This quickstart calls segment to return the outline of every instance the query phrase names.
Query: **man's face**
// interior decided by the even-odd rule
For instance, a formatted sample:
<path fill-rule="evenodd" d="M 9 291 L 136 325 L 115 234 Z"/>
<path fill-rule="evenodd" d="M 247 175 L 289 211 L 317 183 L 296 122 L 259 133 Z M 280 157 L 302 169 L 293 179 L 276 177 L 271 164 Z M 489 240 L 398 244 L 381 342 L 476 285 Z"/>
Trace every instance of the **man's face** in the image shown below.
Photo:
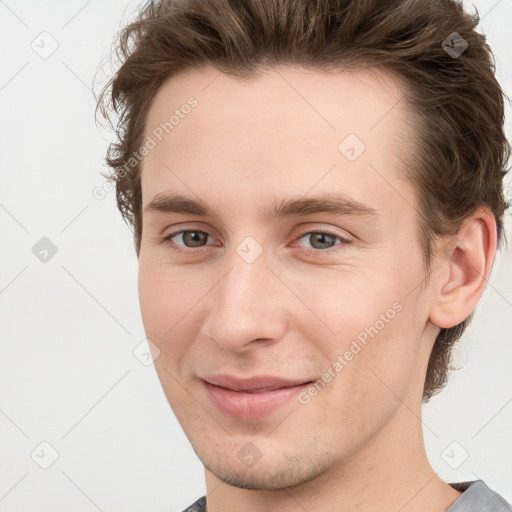
<path fill-rule="evenodd" d="M 424 274 L 417 232 L 417 197 L 411 184 L 402 178 L 400 154 L 409 148 L 401 88 L 390 76 L 373 72 L 327 74 L 282 67 L 245 82 L 208 68 L 175 76 L 159 90 L 149 112 L 145 133 L 156 143 L 144 160 L 142 176 L 143 226 L 140 254 L 139 291 L 146 336 L 161 350 L 155 365 L 170 405 L 204 466 L 220 480 L 248 488 L 277 489 L 305 482 L 346 461 L 372 453 L 384 438 L 388 445 L 407 437 L 407 424 L 419 421 L 410 410 L 419 408 L 429 351 L 435 334 L 429 321 L 429 297 L 421 285 Z M 192 212 L 185 202 L 165 200 L 170 194 L 205 204 L 215 215 Z M 342 200 L 349 201 L 341 210 L 321 211 L 323 205 Z M 192 108 L 184 107 L 191 96 L 196 99 Z M 293 208 L 280 208 L 292 201 L 299 201 Z"/>

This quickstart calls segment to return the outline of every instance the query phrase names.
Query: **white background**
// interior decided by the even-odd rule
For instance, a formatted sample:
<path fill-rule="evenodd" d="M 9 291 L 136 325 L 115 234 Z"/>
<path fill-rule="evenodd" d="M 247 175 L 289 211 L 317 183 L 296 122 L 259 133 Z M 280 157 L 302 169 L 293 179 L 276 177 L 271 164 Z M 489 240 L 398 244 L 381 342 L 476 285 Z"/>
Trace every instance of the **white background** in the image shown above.
<path fill-rule="evenodd" d="M 94 124 L 93 76 L 101 60 L 107 58 L 114 32 L 139 2 L 88 0 L 55 1 L 0 0 L 0 239 L 0 511 L 169 511 L 182 510 L 205 492 L 203 469 L 167 404 L 153 367 L 145 367 L 132 353 L 144 338 L 137 295 L 137 261 L 130 232 L 117 211 L 113 191 L 102 200 L 94 199 L 92 189 L 102 184 L 103 159 L 109 135 Z M 512 502 L 512 257 L 499 255 L 488 287 L 473 322 L 456 351 L 456 364 L 462 369 L 452 374 L 448 388 L 424 408 L 425 439 L 431 464 L 449 482 L 481 479 Z M 512 0 L 481 0 L 475 3 L 483 19 L 480 26 L 495 51 L 499 81 L 512 97 L 511 30 Z M 48 237 L 59 251 L 45 264 L 31 250 L 42 237 Z M 44 60 L 30 45 L 43 47 L 59 44 L 55 52 Z M 47 470 L 35 463 L 48 463 L 54 449 L 60 456 Z M 508 237 L 512 240 L 510 214 L 507 218 Z"/>

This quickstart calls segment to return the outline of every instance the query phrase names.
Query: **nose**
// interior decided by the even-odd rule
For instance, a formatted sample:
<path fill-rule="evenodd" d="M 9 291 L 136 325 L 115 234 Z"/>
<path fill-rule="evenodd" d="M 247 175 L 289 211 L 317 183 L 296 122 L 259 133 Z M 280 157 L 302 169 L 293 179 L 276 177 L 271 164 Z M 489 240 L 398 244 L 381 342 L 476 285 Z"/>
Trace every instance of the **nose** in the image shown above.
<path fill-rule="evenodd" d="M 242 351 L 261 343 L 275 343 L 282 339 L 287 329 L 289 318 L 286 306 L 286 290 L 283 284 L 269 268 L 264 253 L 255 261 L 248 263 L 235 252 L 225 263 L 223 276 L 209 295 L 213 305 L 201 329 L 202 336 L 214 342 L 222 348 L 229 351 Z"/>

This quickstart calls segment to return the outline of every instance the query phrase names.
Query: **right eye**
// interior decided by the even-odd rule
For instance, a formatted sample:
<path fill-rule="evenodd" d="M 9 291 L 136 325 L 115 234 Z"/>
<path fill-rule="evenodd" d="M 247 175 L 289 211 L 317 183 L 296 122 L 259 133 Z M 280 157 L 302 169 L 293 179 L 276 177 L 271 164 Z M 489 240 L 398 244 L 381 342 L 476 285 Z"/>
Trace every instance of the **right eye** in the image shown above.
<path fill-rule="evenodd" d="M 173 250 L 187 252 L 191 249 L 199 249 L 205 246 L 210 234 L 206 232 L 198 230 L 180 230 L 180 231 L 168 234 L 163 238 L 163 242 Z M 179 249 L 180 246 L 185 249 Z"/>

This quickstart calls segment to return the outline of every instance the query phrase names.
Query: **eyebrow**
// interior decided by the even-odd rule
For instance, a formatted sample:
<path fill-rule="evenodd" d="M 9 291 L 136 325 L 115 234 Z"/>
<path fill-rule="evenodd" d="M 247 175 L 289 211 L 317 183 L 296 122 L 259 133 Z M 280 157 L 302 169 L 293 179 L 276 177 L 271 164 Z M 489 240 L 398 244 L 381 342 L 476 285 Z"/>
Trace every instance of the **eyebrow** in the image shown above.
<path fill-rule="evenodd" d="M 344 194 L 336 193 L 326 193 L 319 197 L 303 198 L 305 197 L 274 200 L 263 215 L 266 220 L 272 220 L 295 216 L 302 216 L 320 213 L 349 216 L 378 216 L 377 210 Z M 191 199 L 179 194 L 157 194 L 144 208 L 144 212 L 179 213 L 221 219 L 220 213 L 200 199 Z"/>

